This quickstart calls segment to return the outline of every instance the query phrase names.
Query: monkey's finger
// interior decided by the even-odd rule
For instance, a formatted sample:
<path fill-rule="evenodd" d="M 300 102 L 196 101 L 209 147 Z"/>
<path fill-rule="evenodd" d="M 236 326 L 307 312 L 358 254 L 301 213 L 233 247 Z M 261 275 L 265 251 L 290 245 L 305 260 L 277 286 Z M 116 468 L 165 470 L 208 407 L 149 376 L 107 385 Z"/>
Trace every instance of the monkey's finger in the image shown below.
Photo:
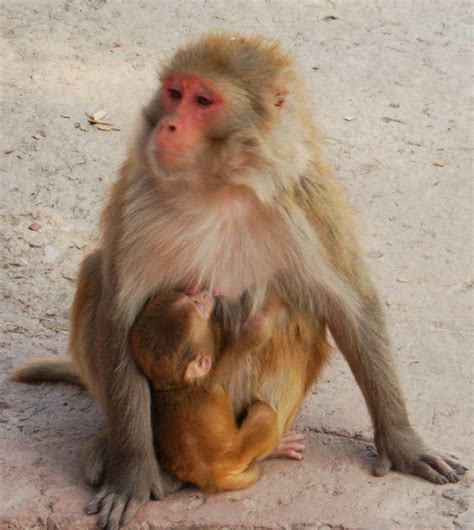
<path fill-rule="evenodd" d="M 378 460 L 373 469 L 373 474 L 378 477 L 381 477 L 385 475 L 389 472 L 392 467 L 392 465 L 391 461 L 388 457 L 384 456 L 379 456 Z"/>
<path fill-rule="evenodd" d="M 301 453 L 305 451 L 305 447 L 304 445 L 294 444 L 287 444 L 289 445 L 284 445 L 278 448 L 273 454 L 274 457 L 288 457 L 289 454 L 295 452 Z"/>
<path fill-rule="evenodd" d="M 98 513 L 100 509 L 103 500 L 108 494 L 107 488 L 102 488 L 95 496 L 86 506 L 85 511 L 87 515 L 90 515 Z"/>
<path fill-rule="evenodd" d="M 299 452 L 292 450 L 291 450 L 286 453 L 285 454 L 286 457 L 300 461 L 304 459 L 304 455 Z"/>
<path fill-rule="evenodd" d="M 304 440 L 300 440 L 296 439 L 297 440 L 292 439 L 286 440 L 288 439 L 284 439 L 278 444 L 278 448 L 282 448 L 293 447 L 293 446 L 298 447 L 300 444 L 303 448 L 304 446 Z"/>
<path fill-rule="evenodd" d="M 448 483 L 448 479 L 446 477 L 439 473 L 428 464 L 420 460 L 414 463 L 412 468 L 412 472 L 417 475 L 422 477 L 434 483 L 439 484 L 444 484 Z"/>
<path fill-rule="evenodd" d="M 466 473 L 469 469 L 470 468 L 462 464 L 461 463 L 458 458 L 457 459 L 454 455 L 450 455 L 448 456 L 443 456 L 443 460 L 450 466 L 455 470 L 458 475 L 462 475 Z"/>
<path fill-rule="evenodd" d="M 430 456 L 424 457 L 422 455 L 421 460 L 429 464 L 433 468 L 441 474 L 445 476 L 450 482 L 454 483 L 459 481 L 459 477 L 453 469 L 439 457 L 434 456 Z"/>
<path fill-rule="evenodd" d="M 133 498 L 129 500 L 124 512 L 122 514 L 120 520 L 120 526 L 126 525 L 132 519 L 139 508 L 141 504 L 141 502 L 137 501 L 137 500 Z"/>
<path fill-rule="evenodd" d="M 106 530 L 118 530 L 122 516 L 126 508 L 127 502 L 126 498 L 124 496 L 116 497 L 111 510 L 108 517 L 108 521 L 107 525 Z"/>
<path fill-rule="evenodd" d="M 162 472 L 162 480 L 164 495 L 167 495 L 180 489 L 184 487 L 185 483 L 181 480 L 174 476 L 170 474 Z"/>
<path fill-rule="evenodd" d="M 150 493 L 152 500 L 162 500 L 165 496 L 164 490 L 161 484 L 162 483 L 153 483 L 151 487 Z"/>
<path fill-rule="evenodd" d="M 111 493 L 104 498 L 101 505 L 99 514 L 97 518 L 97 525 L 102 528 L 106 528 L 108 522 L 109 516 L 113 507 L 114 502 L 116 498 L 115 494 Z"/>
<path fill-rule="evenodd" d="M 294 443 L 287 443 L 289 444 L 285 444 L 282 449 L 285 450 L 287 450 L 301 452 L 305 451 L 305 447 L 306 448 L 304 444 Z"/>

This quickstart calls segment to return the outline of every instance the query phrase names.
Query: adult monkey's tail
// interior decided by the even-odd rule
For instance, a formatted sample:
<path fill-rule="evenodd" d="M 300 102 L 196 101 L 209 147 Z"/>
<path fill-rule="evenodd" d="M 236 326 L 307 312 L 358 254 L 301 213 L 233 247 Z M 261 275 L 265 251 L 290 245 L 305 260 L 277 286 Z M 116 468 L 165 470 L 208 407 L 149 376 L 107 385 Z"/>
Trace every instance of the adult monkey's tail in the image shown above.
<path fill-rule="evenodd" d="M 77 368 L 69 358 L 65 357 L 47 357 L 32 361 L 21 367 L 13 371 L 10 375 L 10 380 L 18 382 L 53 381 L 70 383 L 82 386 L 85 386 L 81 379 Z"/>

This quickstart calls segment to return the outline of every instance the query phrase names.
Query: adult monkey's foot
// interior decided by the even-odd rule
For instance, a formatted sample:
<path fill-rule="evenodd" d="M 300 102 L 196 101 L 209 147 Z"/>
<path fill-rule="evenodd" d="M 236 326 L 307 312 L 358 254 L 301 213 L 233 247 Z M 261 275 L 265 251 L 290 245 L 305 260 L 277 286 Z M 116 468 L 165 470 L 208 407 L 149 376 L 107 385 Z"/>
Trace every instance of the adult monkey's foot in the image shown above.
<path fill-rule="evenodd" d="M 376 443 L 378 455 L 378 460 L 374 468 L 374 475 L 383 476 L 391 469 L 416 475 L 436 484 L 456 483 L 469 468 L 462 464 L 456 456 L 439 452 L 426 446 L 416 433 L 412 431 L 408 432 L 405 431 L 395 437 L 391 437 L 382 435 L 376 436 Z"/>
<path fill-rule="evenodd" d="M 99 491 L 86 507 L 86 513 L 90 515 L 97 514 L 97 525 L 108 530 L 116 530 L 130 521 L 142 504 L 149 500 L 161 500 L 168 494 L 181 488 L 184 483 L 173 476 L 159 470 L 154 457 L 146 462 L 146 466 L 138 462 L 115 468 L 122 473 L 118 475 L 118 480 L 111 480 L 115 475 L 109 465 L 108 472 L 104 483 Z M 100 444 L 96 442 L 95 447 L 99 448 Z"/>
<path fill-rule="evenodd" d="M 86 508 L 86 514 L 98 514 L 98 524 L 103 528 L 114 529 L 129 522 L 140 506 L 149 499 L 159 500 L 171 493 L 180 489 L 184 486 L 184 482 L 170 474 L 156 469 L 155 478 L 147 490 L 145 488 L 142 494 L 127 489 L 122 493 L 118 493 L 116 489 L 106 482 L 96 495 L 89 503 Z M 107 435 L 104 433 L 93 438 L 81 447 L 79 454 L 80 465 L 84 478 L 89 485 L 97 486 L 103 483 L 108 461 Z"/>
<path fill-rule="evenodd" d="M 293 459 L 301 461 L 304 458 L 303 453 L 305 449 L 305 444 L 303 443 L 305 438 L 304 434 L 294 431 L 290 431 L 282 436 L 276 448 L 272 452 L 268 457 L 276 457 Z"/>
<path fill-rule="evenodd" d="M 116 530 L 130 521 L 142 504 L 151 498 L 158 500 L 165 496 L 165 486 L 154 457 L 153 459 L 144 459 L 140 461 L 127 461 L 125 465 L 113 466 L 109 464 L 107 474 L 104 483 L 99 491 L 86 507 L 87 515 L 98 514 L 97 521 L 98 526 L 107 530 Z"/>

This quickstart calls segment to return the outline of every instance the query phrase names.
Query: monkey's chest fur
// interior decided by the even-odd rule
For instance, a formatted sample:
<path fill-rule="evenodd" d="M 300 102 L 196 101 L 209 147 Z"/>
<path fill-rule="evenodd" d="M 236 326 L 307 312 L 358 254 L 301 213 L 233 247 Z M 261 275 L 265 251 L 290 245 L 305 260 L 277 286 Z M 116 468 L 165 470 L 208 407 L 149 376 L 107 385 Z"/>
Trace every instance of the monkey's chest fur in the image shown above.
<path fill-rule="evenodd" d="M 287 266 L 293 250 L 288 242 L 295 240 L 289 227 L 275 212 L 263 207 L 256 199 L 250 199 L 246 193 L 227 192 L 219 196 L 213 201 L 203 202 L 197 196 L 194 202 L 188 201 L 178 207 L 162 204 L 158 209 L 144 208 L 135 216 L 134 223 L 128 223 L 126 260 L 122 261 L 120 273 L 120 299 L 125 300 L 134 297 L 145 297 L 158 289 L 185 288 L 196 284 L 203 288 L 214 289 L 228 298 L 236 297 L 251 286 L 264 284 L 276 273 Z"/>

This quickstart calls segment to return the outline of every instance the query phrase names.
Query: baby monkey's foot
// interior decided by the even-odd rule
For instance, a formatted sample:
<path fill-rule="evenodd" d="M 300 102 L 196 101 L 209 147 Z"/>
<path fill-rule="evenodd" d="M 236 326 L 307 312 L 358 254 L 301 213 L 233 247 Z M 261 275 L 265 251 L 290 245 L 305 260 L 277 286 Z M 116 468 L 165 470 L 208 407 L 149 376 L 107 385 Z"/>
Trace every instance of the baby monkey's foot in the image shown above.
<path fill-rule="evenodd" d="M 300 461 L 304 459 L 303 453 L 305 449 L 304 441 L 305 437 L 304 434 L 294 431 L 290 431 L 282 436 L 277 446 L 269 456 L 272 457 L 277 457 L 295 459 Z"/>

